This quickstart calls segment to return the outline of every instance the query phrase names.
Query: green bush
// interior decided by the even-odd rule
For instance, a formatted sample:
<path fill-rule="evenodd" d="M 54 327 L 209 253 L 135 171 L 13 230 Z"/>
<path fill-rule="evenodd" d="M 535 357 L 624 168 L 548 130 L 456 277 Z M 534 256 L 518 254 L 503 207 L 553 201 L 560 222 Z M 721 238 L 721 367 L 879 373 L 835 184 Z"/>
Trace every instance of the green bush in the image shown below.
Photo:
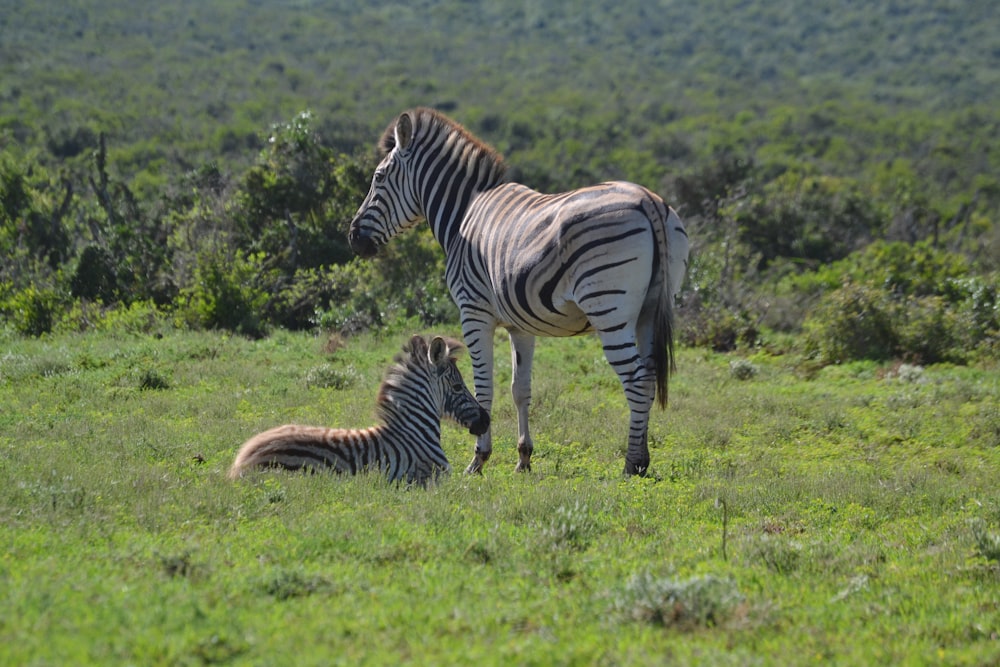
<path fill-rule="evenodd" d="M 262 286 L 262 280 L 265 276 L 262 255 L 246 255 L 239 251 L 230 254 L 223 251 L 203 254 L 194 272 L 195 280 L 193 286 L 183 289 L 178 298 L 177 313 L 186 324 L 195 328 L 224 329 L 252 337 L 262 336 L 265 332 L 265 323 L 260 317 L 269 296 Z"/>
<path fill-rule="evenodd" d="M 897 358 L 924 364 L 943 362 L 965 363 L 978 347 L 989 347 L 990 341 L 996 338 L 995 319 L 996 307 L 990 307 L 989 289 L 979 294 L 978 300 L 972 297 L 951 301 L 943 296 L 900 296 L 887 287 L 849 283 L 822 298 L 804 324 L 806 353 L 825 363 L 837 363 L 860 359 L 883 360 Z"/>
<path fill-rule="evenodd" d="M 1000 536 L 990 530 L 986 522 L 980 519 L 971 522 L 971 526 L 974 540 L 976 545 L 976 550 L 979 555 L 987 560 L 1000 562 Z"/>
<path fill-rule="evenodd" d="M 16 291 L 9 294 L 0 305 L 0 311 L 19 334 L 27 336 L 37 337 L 52 331 L 61 313 L 65 306 L 64 301 L 57 290 L 52 288 L 42 288 L 32 285 L 22 290 Z"/>
<path fill-rule="evenodd" d="M 819 305 L 803 324 L 806 337 L 805 346 L 807 353 L 827 363 L 838 363 L 856 359 L 867 359 L 882 360 L 892 358 L 897 349 L 897 337 L 893 324 L 894 309 L 888 294 L 882 290 L 864 285 L 849 283 L 822 299 Z"/>
<path fill-rule="evenodd" d="M 329 303 L 316 309 L 312 322 L 322 329 L 353 333 L 396 320 L 416 318 L 425 326 L 458 322 L 458 311 L 445 284 L 444 254 L 425 224 L 416 229 L 403 234 L 382 250 L 374 261 L 357 260 L 348 264 L 328 267 L 324 273 L 332 287 Z"/>

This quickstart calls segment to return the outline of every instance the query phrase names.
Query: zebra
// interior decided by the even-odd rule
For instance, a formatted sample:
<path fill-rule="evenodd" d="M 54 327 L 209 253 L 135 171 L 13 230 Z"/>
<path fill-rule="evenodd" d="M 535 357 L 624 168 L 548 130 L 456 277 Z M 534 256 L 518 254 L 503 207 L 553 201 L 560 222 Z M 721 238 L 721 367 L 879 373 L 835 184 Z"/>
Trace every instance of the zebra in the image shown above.
<path fill-rule="evenodd" d="M 536 336 L 570 336 L 594 331 L 600 339 L 606 359 L 618 375 L 631 411 L 624 474 L 644 475 L 649 465 L 648 420 L 654 398 L 662 408 L 666 406 L 668 377 L 675 367 L 673 353 L 673 300 L 686 272 L 689 245 L 686 231 L 677 213 L 648 189 L 626 181 L 608 182 L 558 194 L 543 194 L 505 178 L 506 165 L 498 153 L 452 119 L 432 109 L 420 107 L 403 112 L 388 126 L 379 143 L 383 158 L 373 173 L 370 189 L 350 225 L 348 239 L 355 254 L 368 258 L 400 232 L 426 219 L 446 255 L 446 282 L 460 313 L 463 336 L 472 360 L 477 400 L 490 411 L 493 397 L 493 336 L 498 325 L 508 331 L 512 352 L 512 395 L 518 417 L 518 471 L 529 471 L 533 445 L 529 429 L 530 377 Z M 469 473 L 481 472 L 492 451 L 491 431 L 479 435 Z"/>
<path fill-rule="evenodd" d="M 276 427 L 256 435 L 242 445 L 228 474 L 230 479 L 240 478 L 248 469 L 259 467 L 312 470 L 331 469 L 339 473 L 354 474 L 367 470 L 380 470 L 391 481 L 403 481 L 424 484 L 438 475 L 449 473 L 450 467 L 441 445 L 441 417 L 448 416 L 478 436 L 487 431 L 490 420 L 489 413 L 481 407 L 464 382 L 453 355 L 462 345 L 456 341 L 438 336 L 427 342 L 423 337 L 414 335 L 387 372 L 377 396 L 376 409 L 380 424 L 366 429 L 338 429 L 290 424 Z"/>

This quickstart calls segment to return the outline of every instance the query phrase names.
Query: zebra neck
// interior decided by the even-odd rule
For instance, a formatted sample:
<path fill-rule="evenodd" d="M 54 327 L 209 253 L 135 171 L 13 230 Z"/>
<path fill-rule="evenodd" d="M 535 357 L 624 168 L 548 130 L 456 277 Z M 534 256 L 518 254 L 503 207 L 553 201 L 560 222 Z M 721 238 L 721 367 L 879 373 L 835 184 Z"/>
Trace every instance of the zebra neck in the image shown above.
<path fill-rule="evenodd" d="M 419 419 L 414 412 L 407 415 L 397 415 L 387 420 L 380 428 L 380 437 L 383 441 L 387 440 L 397 442 L 404 440 L 410 442 L 418 441 L 422 444 L 439 446 L 441 438 L 441 428 L 440 419 L 431 418 L 429 413 L 420 413 Z"/>
<path fill-rule="evenodd" d="M 438 178 L 428 178 L 423 189 L 425 216 L 429 223 L 435 237 L 447 252 L 453 238 L 458 234 L 460 226 L 473 199 L 484 191 L 491 189 L 502 183 L 503 175 L 502 165 L 484 155 L 467 163 L 457 159 L 451 163 Z"/>

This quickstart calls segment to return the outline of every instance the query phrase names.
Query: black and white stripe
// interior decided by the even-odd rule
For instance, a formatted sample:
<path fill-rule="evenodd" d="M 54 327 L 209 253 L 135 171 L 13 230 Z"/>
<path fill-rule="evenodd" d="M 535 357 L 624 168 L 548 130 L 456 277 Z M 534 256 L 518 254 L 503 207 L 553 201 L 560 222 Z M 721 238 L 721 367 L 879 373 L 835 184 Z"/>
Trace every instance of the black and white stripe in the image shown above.
<path fill-rule="evenodd" d="M 414 336 L 389 370 L 379 390 L 376 409 L 381 424 L 367 429 L 337 429 L 289 424 L 274 428 L 254 436 L 241 447 L 229 472 L 229 478 L 238 478 L 249 469 L 259 467 L 279 467 L 287 469 L 331 469 L 340 473 L 354 474 L 368 470 L 378 470 L 390 479 L 421 483 L 451 469 L 441 445 L 441 417 L 448 416 L 477 436 L 488 430 L 489 416 L 466 387 L 452 355 L 461 345 L 437 336 L 428 344 L 421 336 Z"/>
<path fill-rule="evenodd" d="M 649 413 L 655 398 L 665 405 L 668 375 L 673 365 L 672 305 L 687 268 L 688 238 L 680 218 L 655 193 L 630 182 L 608 182 L 560 194 L 541 194 L 525 186 L 505 181 L 503 159 L 454 121 L 433 110 L 420 108 L 402 113 L 386 131 L 380 144 L 385 156 L 375 171 L 371 188 L 348 232 L 351 246 L 360 256 L 371 256 L 399 232 L 426 218 L 446 254 L 446 281 L 461 314 L 464 339 L 472 357 L 477 399 L 489 411 L 493 395 L 493 334 L 498 325 L 509 330 L 513 357 L 512 395 L 519 415 L 518 470 L 528 470 L 533 447 L 528 426 L 531 369 L 535 336 L 567 336 L 596 331 L 608 361 L 620 378 L 631 412 L 625 474 L 643 474 L 650 463 L 647 442 Z M 480 471 L 493 449 L 489 430 L 479 437 L 469 472 Z"/>

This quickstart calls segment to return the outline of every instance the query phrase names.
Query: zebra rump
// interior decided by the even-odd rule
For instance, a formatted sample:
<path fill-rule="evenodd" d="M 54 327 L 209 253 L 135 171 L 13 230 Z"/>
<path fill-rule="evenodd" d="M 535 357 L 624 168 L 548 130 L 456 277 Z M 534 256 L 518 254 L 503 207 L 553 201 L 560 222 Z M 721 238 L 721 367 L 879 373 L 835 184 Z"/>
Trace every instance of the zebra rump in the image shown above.
<path fill-rule="evenodd" d="M 376 413 L 380 424 L 364 429 L 348 429 L 286 424 L 255 435 L 242 445 L 229 472 L 230 479 L 236 479 L 252 468 L 278 468 L 314 471 L 329 470 L 350 475 L 375 469 L 393 480 L 423 483 L 437 475 L 451 470 L 441 444 L 441 419 L 446 416 L 467 428 L 474 435 L 479 435 L 489 428 L 489 415 L 479 404 L 466 386 L 453 356 L 462 346 L 456 341 L 435 336 L 429 343 L 421 336 L 413 336 L 387 372 L 376 399 Z"/>

